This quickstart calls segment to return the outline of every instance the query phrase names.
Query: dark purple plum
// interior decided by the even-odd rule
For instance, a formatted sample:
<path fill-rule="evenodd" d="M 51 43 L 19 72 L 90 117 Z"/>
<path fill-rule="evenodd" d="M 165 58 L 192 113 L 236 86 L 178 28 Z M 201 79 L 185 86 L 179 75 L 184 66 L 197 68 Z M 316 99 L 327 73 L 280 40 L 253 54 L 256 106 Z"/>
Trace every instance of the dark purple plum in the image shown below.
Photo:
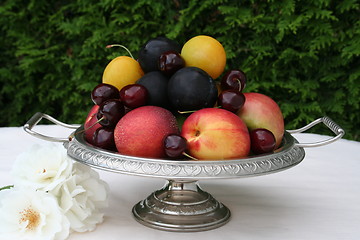
<path fill-rule="evenodd" d="M 152 72 L 146 73 L 144 76 L 139 79 L 136 83 L 141 85 L 145 87 L 147 89 L 148 93 L 148 100 L 147 105 L 151 105 L 156 106 L 167 108 L 169 107 L 168 92 L 167 94 L 168 84 L 168 78 L 163 74 L 159 71 L 154 71 Z"/>
<path fill-rule="evenodd" d="M 184 67 L 176 72 L 170 79 L 168 85 L 168 97 L 171 104 L 174 109 L 182 112 L 185 111 L 193 111 L 209 107 L 214 107 L 218 96 L 218 92 L 215 81 L 204 71 L 202 69 L 195 67 Z"/>

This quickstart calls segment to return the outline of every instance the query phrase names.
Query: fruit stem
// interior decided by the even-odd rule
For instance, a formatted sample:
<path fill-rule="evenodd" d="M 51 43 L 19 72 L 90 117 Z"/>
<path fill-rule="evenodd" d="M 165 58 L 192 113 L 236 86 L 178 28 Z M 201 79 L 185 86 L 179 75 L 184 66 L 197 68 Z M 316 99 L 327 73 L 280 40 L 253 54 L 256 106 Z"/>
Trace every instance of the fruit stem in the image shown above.
<path fill-rule="evenodd" d="M 242 87 L 241 82 L 239 78 L 236 78 L 237 81 L 239 85 L 239 87 L 238 91 L 241 92 L 242 91 Z"/>
<path fill-rule="evenodd" d="M 107 118 L 104 116 L 102 117 L 92 125 L 82 131 L 85 131 L 91 128 L 97 124 L 98 123 Z"/>
<path fill-rule="evenodd" d="M 98 120 L 93 124 L 87 128 L 80 131 L 75 134 L 79 134 L 82 133 L 95 126 L 96 124 L 105 119 L 105 116 L 104 116 Z M 75 135 L 70 135 L 68 138 L 70 142 L 73 138 L 74 136 Z"/>
<path fill-rule="evenodd" d="M 178 113 L 183 114 L 192 113 L 196 112 L 196 110 L 192 110 L 190 111 L 178 111 Z"/>
<path fill-rule="evenodd" d="M 178 113 L 183 114 L 193 113 L 197 111 L 198 110 L 191 110 L 189 111 L 178 111 Z M 221 108 L 221 106 L 214 106 L 214 108 Z"/>
<path fill-rule="evenodd" d="M 185 152 L 182 153 L 182 154 L 187 157 L 193 160 L 199 160 L 197 159 L 194 157 L 193 157 Z"/>
<path fill-rule="evenodd" d="M 135 59 L 131 53 L 129 49 L 124 46 L 120 44 L 110 44 L 112 45 L 107 45 L 106 48 L 119 47 L 120 47 L 126 50 L 130 56 L 131 58 Z"/>

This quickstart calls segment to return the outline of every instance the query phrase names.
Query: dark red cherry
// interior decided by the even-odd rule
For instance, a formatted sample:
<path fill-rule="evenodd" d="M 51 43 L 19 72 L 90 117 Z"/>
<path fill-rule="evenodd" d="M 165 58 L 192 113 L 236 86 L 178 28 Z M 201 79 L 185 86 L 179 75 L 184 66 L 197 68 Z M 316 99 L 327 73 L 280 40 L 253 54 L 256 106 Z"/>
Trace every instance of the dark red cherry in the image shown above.
<path fill-rule="evenodd" d="M 266 129 L 260 128 L 250 131 L 251 147 L 252 152 L 256 154 L 260 154 L 272 152 L 275 148 L 276 141 L 275 138 L 274 134 L 270 131 Z"/>
<path fill-rule="evenodd" d="M 231 90 L 226 90 L 220 93 L 220 94 L 218 97 L 218 106 L 220 106 L 222 108 L 235 113 L 243 106 L 245 102 L 245 98 L 244 94 L 236 90 L 229 89 Z"/>
<path fill-rule="evenodd" d="M 180 54 L 174 51 L 166 51 L 160 55 L 159 62 L 159 70 L 165 74 L 166 76 L 170 76 L 172 75 L 178 70 L 184 67 L 185 66 L 185 62 L 184 60 L 180 55 Z"/>
<path fill-rule="evenodd" d="M 101 118 L 100 124 L 105 127 L 111 128 L 115 127 L 115 126 L 120 119 L 124 116 L 125 112 L 125 108 L 122 102 L 118 99 L 111 99 L 102 103 L 99 107 L 99 109 L 97 115 L 97 119 L 100 120 Z"/>
<path fill-rule="evenodd" d="M 187 148 L 187 140 L 181 136 L 179 135 L 173 134 L 171 134 L 167 136 L 164 141 L 164 146 L 166 155 L 171 158 L 177 158 L 183 155 Z"/>
<path fill-rule="evenodd" d="M 109 84 L 103 83 L 101 83 L 94 88 L 91 94 L 91 98 L 94 103 L 98 105 L 99 105 L 106 101 L 110 99 L 119 99 L 120 95 L 119 96 L 119 91 L 116 87 Z"/>
<path fill-rule="evenodd" d="M 224 75 L 221 80 L 221 88 L 224 90 L 231 89 L 238 90 L 240 93 L 246 86 L 247 79 L 244 72 L 240 70 L 228 70 Z"/>
<path fill-rule="evenodd" d="M 127 108 L 133 109 L 142 106 L 146 105 L 148 100 L 148 91 L 143 85 L 137 84 L 131 84 L 124 87 L 120 90 L 120 99 Z"/>
<path fill-rule="evenodd" d="M 138 61 L 143 71 L 146 73 L 159 70 L 158 69 L 158 61 L 161 54 L 167 51 L 173 51 L 180 52 L 181 50 L 181 46 L 176 42 L 166 37 L 160 36 L 162 37 L 158 37 L 151 39 L 144 44 L 140 49 L 138 56 Z"/>
<path fill-rule="evenodd" d="M 112 151 L 116 151 L 116 148 L 114 138 L 114 129 L 111 128 L 101 127 L 94 132 L 92 142 L 93 145 L 103 149 L 111 150 Z"/>

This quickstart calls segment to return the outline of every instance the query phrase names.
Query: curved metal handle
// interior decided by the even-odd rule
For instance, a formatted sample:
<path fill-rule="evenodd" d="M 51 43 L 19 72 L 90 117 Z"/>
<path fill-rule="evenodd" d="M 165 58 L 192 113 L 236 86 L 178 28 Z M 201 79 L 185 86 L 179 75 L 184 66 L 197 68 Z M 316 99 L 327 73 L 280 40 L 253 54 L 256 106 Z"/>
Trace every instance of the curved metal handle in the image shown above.
<path fill-rule="evenodd" d="M 43 118 L 44 118 L 58 125 L 68 128 L 72 129 L 76 129 L 81 125 L 72 125 L 61 122 L 54 118 L 49 115 L 43 113 L 37 112 L 27 121 L 23 127 L 24 130 L 28 133 L 38 138 L 49 141 L 56 142 L 67 142 L 70 140 L 67 138 L 60 138 L 48 136 L 39 133 L 32 130 L 32 128 L 38 124 L 41 120 Z"/>
<path fill-rule="evenodd" d="M 337 124 L 331 119 L 325 116 L 323 117 L 315 120 L 309 124 L 301 128 L 293 130 L 287 130 L 287 132 L 292 133 L 299 133 L 303 132 L 320 123 L 322 123 L 328 127 L 336 136 L 332 138 L 322 141 L 311 143 L 297 143 L 294 145 L 301 147 L 316 147 L 325 145 L 333 142 L 341 138 L 345 133 L 345 131 Z"/>

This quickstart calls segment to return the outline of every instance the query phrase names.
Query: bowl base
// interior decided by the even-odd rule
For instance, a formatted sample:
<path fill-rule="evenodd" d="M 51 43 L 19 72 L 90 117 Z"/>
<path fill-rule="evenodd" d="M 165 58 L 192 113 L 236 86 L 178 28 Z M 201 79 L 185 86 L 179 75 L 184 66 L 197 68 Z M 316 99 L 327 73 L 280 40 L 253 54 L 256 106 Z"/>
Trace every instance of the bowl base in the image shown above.
<path fill-rule="evenodd" d="M 161 230 L 177 232 L 193 232 L 209 230 L 220 227 L 228 222 L 230 218 L 230 213 L 229 209 L 206 192 L 201 189 L 196 181 L 183 182 L 181 181 L 168 181 L 164 188 L 154 192 L 149 196 L 134 206 L 132 210 L 135 219 L 142 224 L 149 227 Z"/>

